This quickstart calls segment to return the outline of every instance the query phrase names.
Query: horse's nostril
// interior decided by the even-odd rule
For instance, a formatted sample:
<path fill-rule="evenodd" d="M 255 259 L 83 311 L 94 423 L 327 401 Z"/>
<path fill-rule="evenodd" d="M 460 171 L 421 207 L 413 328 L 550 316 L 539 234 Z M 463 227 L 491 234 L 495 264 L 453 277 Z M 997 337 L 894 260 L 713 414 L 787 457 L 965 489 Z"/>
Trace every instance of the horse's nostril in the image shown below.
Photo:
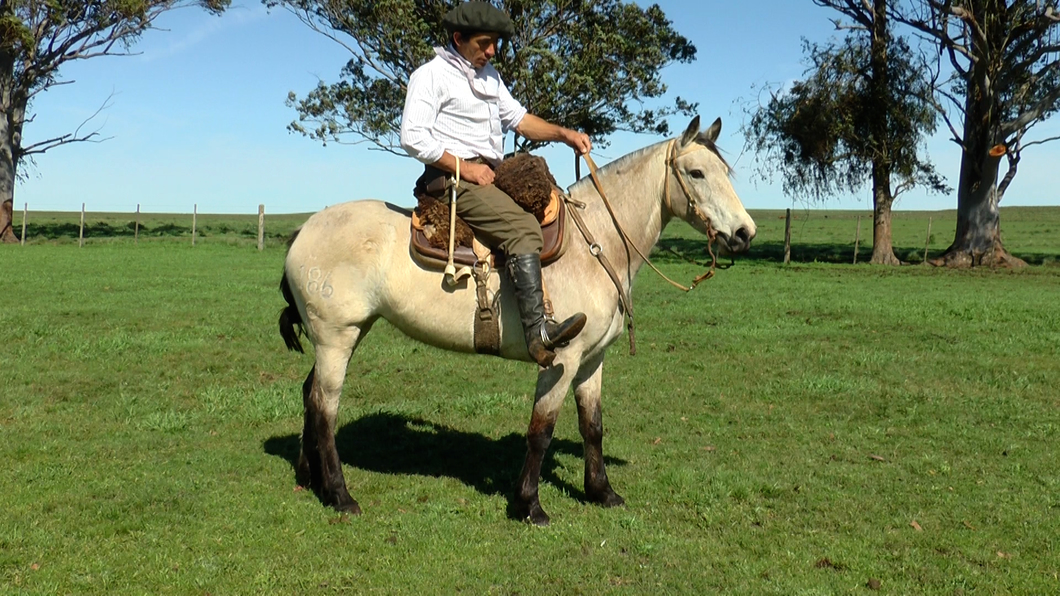
<path fill-rule="evenodd" d="M 749 229 L 746 227 L 741 227 L 735 232 L 735 236 L 741 243 L 749 244 L 752 238 Z"/>

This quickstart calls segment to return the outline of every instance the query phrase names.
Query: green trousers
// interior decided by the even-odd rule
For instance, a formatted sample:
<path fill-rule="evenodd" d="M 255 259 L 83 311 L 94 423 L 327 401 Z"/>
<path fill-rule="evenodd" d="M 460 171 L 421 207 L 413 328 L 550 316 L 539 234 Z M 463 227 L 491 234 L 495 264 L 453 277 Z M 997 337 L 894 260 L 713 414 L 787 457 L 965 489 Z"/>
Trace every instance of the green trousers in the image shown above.
<path fill-rule="evenodd" d="M 506 194 L 491 184 L 483 186 L 461 180 L 457 198 L 457 213 L 486 245 L 502 251 L 505 255 L 540 254 L 543 248 L 543 242 L 540 224 L 535 216 L 518 205 Z M 425 192 L 447 204 L 450 196 L 445 182 L 449 174 L 428 165 L 424 173 L 416 183 L 416 193 Z"/>

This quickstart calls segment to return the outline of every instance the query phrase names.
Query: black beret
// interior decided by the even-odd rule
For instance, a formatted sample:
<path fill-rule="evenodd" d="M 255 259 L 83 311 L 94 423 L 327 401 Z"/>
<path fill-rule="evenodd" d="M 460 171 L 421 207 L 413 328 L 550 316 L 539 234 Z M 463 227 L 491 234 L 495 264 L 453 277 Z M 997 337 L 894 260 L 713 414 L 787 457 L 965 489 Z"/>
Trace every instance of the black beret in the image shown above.
<path fill-rule="evenodd" d="M 448 12 L 443 18 L 443 24 L 449 32 L 460 31 L 497 33 L 504 38 L 510 38 L 515 34 L 514 27 L 508 15 L 488 2 L 479 0 L 472 0 L 461 4 Z"/>

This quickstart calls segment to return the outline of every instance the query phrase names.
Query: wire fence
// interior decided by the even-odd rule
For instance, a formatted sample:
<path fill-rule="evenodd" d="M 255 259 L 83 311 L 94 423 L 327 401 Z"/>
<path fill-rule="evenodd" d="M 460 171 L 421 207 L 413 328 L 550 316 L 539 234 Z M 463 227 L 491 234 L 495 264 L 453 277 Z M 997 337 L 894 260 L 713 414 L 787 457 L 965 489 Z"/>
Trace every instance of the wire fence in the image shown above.
<path fill-rule="evenodd" d="M 197 204 L 191 204 L 188 213 L 142 213 L 140 207 L 125 213 L 87 211 L 84 203 L 80 212 L 31 211 L 24 203 L 19 223 L 17 210 L 12 227 L 24 245 L 52 244 L 85 246 L 89 244 L 163 242 L 192 245 L 213 244 L 256 248 L 283 247 L 295 231 L 312 213 L 266 215 L 266 205 L 258 205 L 257 213 L 231 214 L 201 214 Z M 805 263 L 816 262 L 858 264 L 869 262 L 872 252 L 873 215 L 871 211 L 788 209 L 784 210 L 751 210 L 759 231 L 746 258 L 783 263 Z M 1005 245 L 1015 255 L 1032 264 L 1052 264 L 1060 261 L 1060 207 L 1006 207 L 1001 209 Z M 892 213 L 892 239 L 895 255 L 904 263 L 923 263 L 940 254 L 944 246 L 938 238 L 952 238 L 956 228 L 956 211 L 896 211 Z M 669 259 L 705 258 L 704 238 L 680 223 L 669 227 L 655 248 L 653 258 L 665 262 Z"/>
<path fill-rule="evenodd" d="M 120 242 L 187 242 L 194 246 L 206 242 L 257 246 L 258 250 L 285 242 L 310 214 L 283 214 L 270 216 L 267 223 L 265 204 L 259 205 L 256 214 L 200 214 L 196 203 L 192 205 L 190 214 L 142 213 L 140 204 L 131 213 L 89 212 L 83 202 L 80 212 L 31 212 L 27 203 L 23 204 L 21 224 L 13 226 L 15 230 L 20 230 L 19 244 L 75 244 L 83 248 L 87 243 Z"/>

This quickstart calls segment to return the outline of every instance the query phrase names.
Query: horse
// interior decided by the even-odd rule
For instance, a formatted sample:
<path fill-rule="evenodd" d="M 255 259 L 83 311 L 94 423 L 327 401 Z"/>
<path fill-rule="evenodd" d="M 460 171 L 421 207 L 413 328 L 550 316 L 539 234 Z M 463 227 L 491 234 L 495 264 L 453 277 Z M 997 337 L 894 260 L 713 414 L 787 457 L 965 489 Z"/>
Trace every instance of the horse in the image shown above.
<path fill-rule="evenodd" d="M 730 181 L 731 170 L 715 144 L 721 129 L 720 118 L 702 133 L 697 115 L 681 136 L 633 152 L 599 169 L 598 179 L 612 203 L 607 208 L 594 184 L 583 178 L 568 188 L 571 209 L 578 209 L 595 243 L 581 242 L 573 231 L 565 255 L 544 269 L 543 277 L 559 320 L 583 311 L 588 320 L 581 334 L 560 350 L 551 367 L 539 368 L 533 408 L 527 433 L 527 452 L 513 500 L 514 515 L 540 526 L 550 521 L 538 498 L 539 476 L 562 402 L 573 384 L 584 448 L 584 487 L 587 501 L 607 507 L 623 505 L 625 500 L 610 487 L 602 451 L 601 392 L 605 351 L 622 333 L 625 300 L 644 255 L 657 243 L 665 226 L 674 218 L 683 219 L 732 254 L 746 251 L 756 232 L 755 223 L 745 210 Z M 324 506 L 357 515 L 362 509 L 348 492 L 335 442 L 337 412 L 348 364 L 355 350 L 380 317 L 413 339 L 446 350 L 474 353 L 473 318 L 477 312 L 476 289 L 445 284 L 441 273 L 419 265 L 409 256 L 410 212 L 377 200 L 358 200 L 330 207 L 311 216 L 297 232 L 288 249 L 280 288 L 287 303 L 280 316 L 280 332 L 289 350 L 302 351 L 299 330 L 314 344 L 316 362 L 303 383 L 304 423 L 296 475 L 299 484 L 311 488 Z M 512 288 L 506 276 L 489 277 L 489 290 L 499 297 L 500 357 L 530 362 Z M 608 256 L 614 269 L 624 274 L 612 278 L 597 261 L 600 254 Z"/>

